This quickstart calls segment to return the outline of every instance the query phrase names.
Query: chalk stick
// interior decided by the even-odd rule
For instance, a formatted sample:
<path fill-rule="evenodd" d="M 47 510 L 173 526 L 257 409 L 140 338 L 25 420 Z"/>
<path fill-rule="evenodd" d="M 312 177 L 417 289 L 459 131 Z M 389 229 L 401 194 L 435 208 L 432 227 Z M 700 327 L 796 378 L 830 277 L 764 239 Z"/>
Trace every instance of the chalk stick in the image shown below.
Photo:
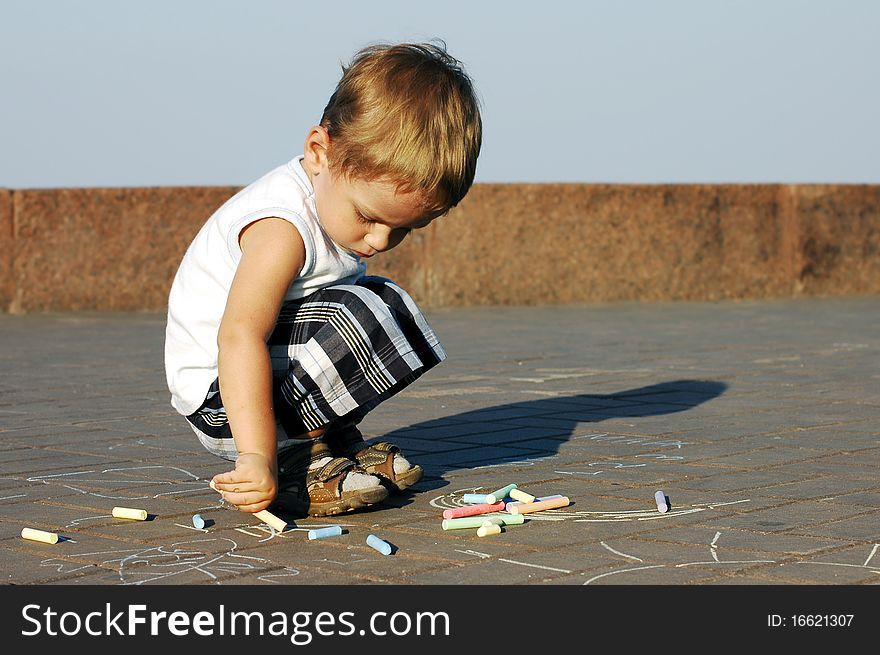
<path fill-rule="evenodd" d="M 516 525 L 524 523 L 524 517 L 521 515 L 507 514 L 487 515 L 448 519 L 444 519 L 441 524 L 443 530 L 449 530 L 473 528 L 479 528 L 486 520 L 496 522 L 501 525 Z"/>
<path fill-rule="evenodd" d="M 517 488 L 514 488 L 507 493 L 513 499 L 525 503 L 530 503 L 535 501 L 535 496 L 527 493 Z"/>
<path fill-rule="evenodd" d="M 342 526 L 337 525 L 327 527 L 318 529 L 313 529 L 309 530 L 308 535 L 309 540 L 321 539 L 341 535 L 342 533 Z"/>
<path fill-rule="evenodd" d="M 444 519 L 450 519 L 477 515 L 486 514 L 504 509 L 504 502 L 499 502 L 492 504 L 486 504 L 472 505 L 444 510 L 442 515 Z"/>
<path fill-rule="evenodd" d="M 467 504 L 482 504 L 486 503 L 486 499 L 489 494 L 483 494 L 469 493 L 463 495 L 462 501 Z"/>
<path fill-rule="evenodd" d="M 384 555 L 390 555 L 392 548 L 390 544 L 370 533 L 366 539 L 366 543 L 376 550 Z"/>
<path fill-rule="evenodd" d="M 284 531 L 287 526 L 287 522 L 283 520 L 266 510 L 255 512 L 254 516 L 263 522 L 269 525 L 279 533 Z"/>
<path fill-rule="evenodd" d="M 509 511 L 513 514 L 523 514 L 564 507 L 571 503 L 568 497 L 563 496 L 559 498 L 519 505 L 511 507 Z"/>
<path fill-rule="evenodd" d="M 147 519 L 148 514 L 146 510 L 133 508 L 119 507 L 117 506 L 112 508 L 112 516 L 115 518 L 121 518 L 133 520 L 138 520 L 142 521 Z"/>
<path fill-rule="evenodd" d="M 486 502 L 489 503 L 494 503 L 502 500 L 507 497 L 508 493 L 513 489 L 517 487 L 516 483 L 512 483 L 500 488 L 493 492 L 487 495 Z"/>
<path fill-rule="evenodd" d="M 204 529 L 206 523 L 203 517 L 199 514 L 192 515 L 192 523 L 195 528 L 200 529 Z"/>
<path fill-rule="evenodd" d="M 666 502 L 666 498 L 665 494 L 662 490 L 658 490 L 655 494 L 655 499 L 658 511 L 662 513 L 667 512 L 669 508 Z"/>
<path fill-rule="evenodd" d="M 252 514 L 258 519 L 274 528 L 276 532 L 283 532 L 287 526 L 287 523 L 267 510 L 262 510 Z M 216 491 L 220 492 L 222 494 L 216 487 L 213 479 L 209 482 L 209 486 Z"/>
<path fill-rule="evenodd" d="M 558 494 L 556 495 L 552 495 L 541 497 L 535 498 L 534 502 L 539 502 L 561 498 L 564 496 Z M 524 504 L 526 504 L 521 501 L 512 501 L 505 504 L 505 510 L 510 512 L 512 507 Z"/>
<path fill-rule="evenodd" d="M 489 523 L 481 526 L 477 531 L 477 537 L 483 537 L 493 535 L 501 533 L 501 526 L 495 523 Z"/>
<path fill-rule="evenodd" d="M 23 528 L 21 531 L 21 537 L 29 540 L 41 542 L 49 544 L 54 544 L 58 542 L 59 537 L 56 533 L 30 528 Z"/>

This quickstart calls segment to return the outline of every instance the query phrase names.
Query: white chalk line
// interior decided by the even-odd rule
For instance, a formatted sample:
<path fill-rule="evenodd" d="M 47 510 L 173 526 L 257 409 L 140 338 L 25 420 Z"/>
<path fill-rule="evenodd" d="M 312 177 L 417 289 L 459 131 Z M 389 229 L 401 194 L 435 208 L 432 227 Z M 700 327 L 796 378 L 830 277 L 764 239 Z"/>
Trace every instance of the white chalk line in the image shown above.
<path fill-rule="evenodd" d="M 626 558 L 641 562 L 645 561 L 640 558 L 626 554 L 616 550 L 603 541 L 598 542 L 605 548 L 611 552 Z"/>
<path fill-rule="evenodd" d="M 595 576 L 589 579 L 582 584 L 587 585 L 594 581 L 604 577 L 621 573 L 658 568 L 662 568 L 666 566 L 661 564 L 662 565 L 652 565 L 640 567 L 637 567 L 608 572 Z"/>
<path fill-rule="evenodd" d="M 563 569 L 539 565 L 516 561 L 503 558 L 499 558 L 498 561 L 529 567 L 553 571 L 565 573 L 571 573 L 572 571 Z"/>
<path fill-rule="evenodd" d="M 713 561 L 700 561 L 684 563 L 675 565 L 676 568 L 681 568 L 694 565 L 711 564 L 735 564 L 758 563 L 773 563 L 777 560 L 725 560 L 723 561 L 716 559 Z"/>
<path fill-rule="evenodd" d="M 492 555 L 472 550 L 463 550 L 455 549 L 455 551 L 460 553 L 469 555 L 473 555 L 480 558 L 488 558 Z"/>

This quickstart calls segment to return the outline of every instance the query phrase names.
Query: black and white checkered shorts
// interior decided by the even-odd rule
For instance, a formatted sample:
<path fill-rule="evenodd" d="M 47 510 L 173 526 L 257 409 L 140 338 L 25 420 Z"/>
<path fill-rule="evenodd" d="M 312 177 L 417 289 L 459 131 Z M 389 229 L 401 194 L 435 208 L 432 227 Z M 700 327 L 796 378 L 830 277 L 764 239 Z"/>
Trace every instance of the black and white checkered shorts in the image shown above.
<path fill-rule="evenodd" d="M 274 401 L 279 451 L 303 440 L 295 438 L 337 419 L 358 422 L 373 408 L 405 387 L 446 357 L 445 352 L 421 311 L 406 291 L 386 278 L 366 275 L 354 284 L 325 287 L 299 300 L 284 302 L 274 330 L 267 342 L 272 362 Z M 219 380 L 214 380 L 202 406 L 187 418 L 203 445 L 215 455 L 234 460 L 237 454 L 219 388 Z"/>

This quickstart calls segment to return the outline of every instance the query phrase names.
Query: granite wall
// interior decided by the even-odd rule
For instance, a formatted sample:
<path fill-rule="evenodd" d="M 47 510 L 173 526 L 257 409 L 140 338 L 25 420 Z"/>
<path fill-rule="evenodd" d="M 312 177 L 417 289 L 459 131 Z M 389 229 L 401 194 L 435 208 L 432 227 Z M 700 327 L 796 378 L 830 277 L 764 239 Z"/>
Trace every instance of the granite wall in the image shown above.
<path fill-rule="evenodd" d="M 616 185 L 594 184 L 477 184 L 458 207 L 390 253 L 371 259 L 368 272 L 393 277 L 425 307 L 481 305 L 581 303 L 622 300 L 702 300 L 880 294 L 880 185 Z M 169 285 L 186 246 L 205 219 L 239 187 L 160 187 L 150 188 L 0 190 L 0 309 L 14 313 L 73 310 L 164 311 Z"/>

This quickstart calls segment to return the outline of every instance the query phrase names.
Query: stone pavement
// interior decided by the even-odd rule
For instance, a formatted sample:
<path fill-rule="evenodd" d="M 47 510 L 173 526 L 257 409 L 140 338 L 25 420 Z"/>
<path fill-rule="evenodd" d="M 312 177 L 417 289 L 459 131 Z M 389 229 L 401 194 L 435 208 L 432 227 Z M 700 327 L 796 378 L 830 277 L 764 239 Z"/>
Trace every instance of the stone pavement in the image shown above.
<path fill-rule="evenodd" d="M 579 306 L 454 308 L 427 312 L 450 358 L 366 418 L 362 427 L 367 437 L 387 436 L 427 470 L 416 491 L 369 510 L 328 519 L 293 518 L 287 530 L 276 535 L 252 516 L 221 506 L 206 482 L 227 465 L 201 449 L 185 423 L 170 407 L 162 366 L 163 314 L 75 313 L 0 317 L 0 582 L 11 584 L 305 584 L 794 585 L 866 585 L 880 582 L 880 297 L 706 303 L 624 303 Z M 574 502 L 564 509 L 528 515 L 525 523 L 481 539 L 474 530 L 442 531 L 441 510 L 461 505 L 464 492 L 488 492 L 510 482 L 535 495 L 565 494 Z M 20 538 L 23 526 L 58 532 L 63 539 L 53 546 Z M 145 522 L 111 518 L 112 506 L 144 507 L 151 515 Z M 306 529 L 337 523 L 345 528 L 341 537 L 309 542 Z M 392 543 L 395 552 L 385 557 L 364 544 L 371 532 Z M 658 513 L 653 494 L 662 489 L 672 503 L 668 513 Z M 195 512 L 210 522 L 204 532 L 191 527 Z"/>

